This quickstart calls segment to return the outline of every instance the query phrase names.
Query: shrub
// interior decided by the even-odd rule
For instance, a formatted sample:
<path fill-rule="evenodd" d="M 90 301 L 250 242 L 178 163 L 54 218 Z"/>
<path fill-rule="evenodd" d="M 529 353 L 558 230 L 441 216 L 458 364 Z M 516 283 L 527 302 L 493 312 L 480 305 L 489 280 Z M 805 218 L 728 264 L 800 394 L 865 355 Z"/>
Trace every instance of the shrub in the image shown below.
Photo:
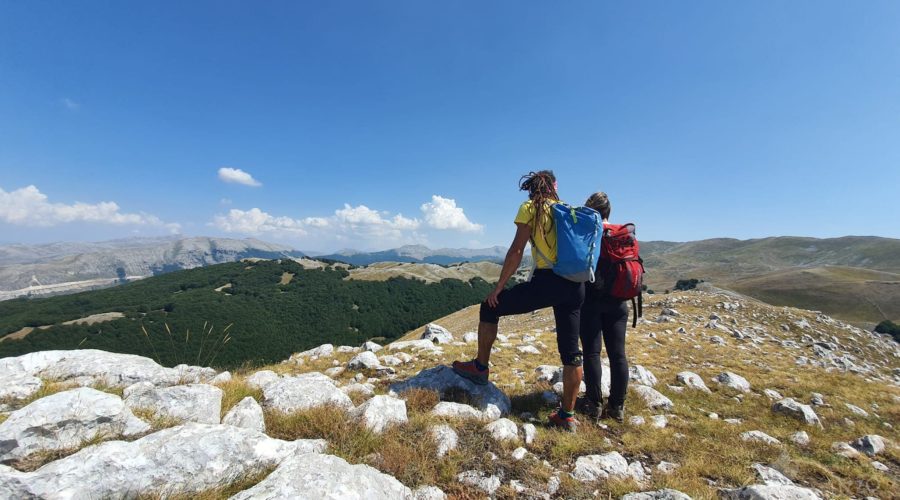
<path fill-rule="evenodd" d="M 684 291 L 694 289 L 698 284 L 704 281 L 693 278 L 690 279 L 679 279 L 675 285 L 674 290 L 679 291 Z"/>
<path fill-rule="evenodd" d="M 874 331 L 877 333 L 887 334 L 892 336 L 895 341 L 900 342 L 900 325 L 897 324 L 890 320 L 884 320 L 876 326 Z"/>

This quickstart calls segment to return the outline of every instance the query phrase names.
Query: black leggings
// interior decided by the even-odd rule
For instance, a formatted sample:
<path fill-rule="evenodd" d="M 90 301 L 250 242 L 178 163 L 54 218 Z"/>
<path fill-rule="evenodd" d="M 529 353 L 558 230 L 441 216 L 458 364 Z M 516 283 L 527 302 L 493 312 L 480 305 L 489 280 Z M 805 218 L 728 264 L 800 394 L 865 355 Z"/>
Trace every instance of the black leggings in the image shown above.
<path fill-rule="evenodd" d="M 483 301 L 480 310 L 480 321 L 497 325 L 501 316 L 521 314 L 547 307 L 553 307 L 557 330 L 557 343 L 563 365 L 578 366 L 582 364 L 581 350 L 579 348 L 579 332 L 581 305 L 584 299 L 584 284 L 570 281 L 557 275 L 550 269 L 537 269 L 530 281 L 504 290 L 498 296 L 498 306 L 493 308 Z"/>
<path fill-rule="evenodd" d="M 589 400 L 595 403 L 601 403 L 601 340 L 606 347 L 610 365 L 610 391 L 608 406 L 620 406 L 624 404 L 629 376 L 625 348 L 626 328 L 628 321 L 628 307 L 626 302 L 593 293 L 589 290 L 581 310 L 580 327 L 580 335 L 584 353 L 584 377 L 587 390 L 586 395 Z"/>

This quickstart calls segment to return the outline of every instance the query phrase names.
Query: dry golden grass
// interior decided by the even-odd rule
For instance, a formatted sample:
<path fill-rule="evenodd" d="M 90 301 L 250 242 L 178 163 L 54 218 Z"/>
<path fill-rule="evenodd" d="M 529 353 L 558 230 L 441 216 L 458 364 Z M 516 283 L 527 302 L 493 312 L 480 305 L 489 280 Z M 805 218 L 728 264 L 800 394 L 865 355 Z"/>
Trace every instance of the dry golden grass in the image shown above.
<path fill-rule="evenodd" d="M 170 417 L 157 415 L 152 409 L 141 408 L 132 409 L 132 412 L 135 416 L 149 424 L 151 428 L 150 430 L 140 435 L 132 436 L 128 439 L 133 440 L 161 430 L 177 426 L 183 424 L 180 420 Z"/>
<path fill-rule="evenodd" d="M 101 433 L 99 433 L 89 439 L 85 439 L 77 446 L 62 449 L 50 450 L 41 450 L 30 454 L 25 458 L 15 461 L 11 464 L 13 468 L 23 472 L 31 472 L 37 470 L 42 466 L 53 461 L 69 456 L 87 447 L 101 443 L 109 438 Z"/>
<path fill-rule="evenodd" d="M 233 377 L 231 381 L 216 385 L 223 391 L 221 414 L 222 418 L 238 403 L 246 397 L 252 397 L 258 401 L 262 401 L 262 391 L 249 385 L 241 378 Z"/>
<path fill-rule="evenodd" d="M 211 490 L 200 492 L 168 494 L 160 492 L 147 494 L 140 494 L 136 496 L 136 500 L 227 500 L 238 493 L 254 486 L 266 478 L 274 469 L 271 467 L 261 471 L 238 479 L 223 487 Z"/>

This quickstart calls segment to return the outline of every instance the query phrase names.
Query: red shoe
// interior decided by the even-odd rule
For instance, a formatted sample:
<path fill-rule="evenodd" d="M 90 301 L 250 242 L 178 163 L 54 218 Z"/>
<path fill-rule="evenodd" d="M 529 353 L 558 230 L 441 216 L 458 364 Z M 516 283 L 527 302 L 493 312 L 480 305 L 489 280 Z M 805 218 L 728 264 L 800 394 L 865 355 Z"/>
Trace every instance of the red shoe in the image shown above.
<path fill-rule="evenodd" d="M 478 385 L 484 385 L 488 384 L 489 368 L 480 371 L 475 364 L 474 360 L 465 362 L 457 361 L 452 362 L 452 370 L 458 375 Z"/>
<path fill-rule="evenodd" d="M 564 418 L 559 415 L 559 410 L 558 410 L 549 416 L 549 426 L 559 428 L 568 432 L 576 433 L 576 429 L 579 422 L 573 417 Z"/>

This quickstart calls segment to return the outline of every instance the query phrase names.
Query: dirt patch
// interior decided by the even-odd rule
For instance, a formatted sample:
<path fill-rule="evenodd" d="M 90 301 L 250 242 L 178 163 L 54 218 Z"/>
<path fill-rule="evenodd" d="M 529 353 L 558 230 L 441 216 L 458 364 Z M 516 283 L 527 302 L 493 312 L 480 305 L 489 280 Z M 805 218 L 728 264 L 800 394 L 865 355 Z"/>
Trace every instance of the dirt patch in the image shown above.
<path fill-rule="evenodd" d="M 284 272 L 281 277 L 280 284 L 281 285 L 285 285 L 289 284 L 292 280 L 295 274 L 287 272 Z"/>
<path fill-rule="evenodd" d="M 18 340 L 24 338 L 31 333 L 35 329 L 32 327 L 23 327 L 22 329 L 0 338 L 0 342 L 8 340 Z"/>
<path fill-rule="evenodd" d="M 230 283 L 228 283 L 226 284 L 214 289 L 214 291 L 218 292 L 222 292 L 223 290 L 232 288 L 232 284 Z"/>
<path fill-rule="evenodd" d="M 110 312 L 108 313 L 103 313 L 91 315 L 83 318 L 63 322 L 62 325 L 86 325 L 90 326 L 96 324 L 123 318 L 126 316 L 120 312 Z"/>

